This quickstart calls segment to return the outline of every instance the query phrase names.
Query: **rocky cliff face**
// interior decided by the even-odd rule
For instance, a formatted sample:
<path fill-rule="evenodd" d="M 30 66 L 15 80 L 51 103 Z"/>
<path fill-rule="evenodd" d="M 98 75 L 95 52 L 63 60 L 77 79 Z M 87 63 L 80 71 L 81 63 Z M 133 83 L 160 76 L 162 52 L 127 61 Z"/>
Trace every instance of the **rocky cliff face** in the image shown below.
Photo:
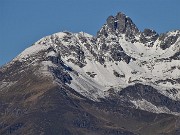
<path fill-rule="evenodd" d="M 180 31 L 177 30 L 158 35 L 154 30 L 146 29 L 142 32 L 138 29 L 131 19 L 121 12 L 116 15 L 108 17 L 106 22 L 98 32 L 96 38 L 84 32 L 77 33 L 65 32 L 56 33 L 41 39 L 28 48 L 20 54 L 9 63 L 0 68 L 0 134 L 44 134 L 77 135 L 81 134 L 124 135 L 134 135 L 138 134 L 147 135 L 158 135 L 162 134 L 173 135 L 178 135 L 180 130 L 179 118 L 180 110 L 180 53 Z"/>

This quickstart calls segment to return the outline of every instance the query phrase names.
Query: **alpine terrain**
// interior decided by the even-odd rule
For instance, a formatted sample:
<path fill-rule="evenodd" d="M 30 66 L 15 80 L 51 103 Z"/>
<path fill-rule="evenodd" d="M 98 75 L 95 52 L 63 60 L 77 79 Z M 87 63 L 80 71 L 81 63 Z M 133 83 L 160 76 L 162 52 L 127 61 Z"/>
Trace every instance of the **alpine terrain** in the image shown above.
<path fill-rule="evenodd" d="M 106 22 L 97 33 L 95 37 L 83 32 L 76 33 L 66 32 L 59 32 L 41 39 L 25 50 L 10 62 L 0 68 L 0 135 L 102 135 L 180 135 L 180 30 L 176 30 L 158 35 L 155 30 L 147 29 L 140 31 L 130 18 L 119 11 L 116 16 L 109 16 Z"/>

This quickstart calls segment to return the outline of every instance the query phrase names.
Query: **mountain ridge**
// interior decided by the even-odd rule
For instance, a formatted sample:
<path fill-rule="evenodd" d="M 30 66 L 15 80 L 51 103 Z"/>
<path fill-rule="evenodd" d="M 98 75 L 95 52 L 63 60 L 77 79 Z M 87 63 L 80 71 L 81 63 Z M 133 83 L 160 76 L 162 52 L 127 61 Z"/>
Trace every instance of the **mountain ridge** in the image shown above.
<path fill-rule="evenodd" d="M 161 41 L 153 46 L 147 46 L 142 44 L 140 40 L 135 42 L 133 40 L 131 36 L 130 40 L 130 44 L 126 36 L 126 24 L 120 30 L 114 31 L 114 33 L 109 32 L 109 36 L 104 38 L 104 33 L 99 34 L 100 38 L 97 38 L 90 35 L 82 32 L 75 34 L 68 32 L 62 32 L 51 35 L 44 38 L 36 42 L 34 46 L 31 47 L 19 55 L 15 60 L 24 61 L 30 56 L 37 53 L 39 51 L 47 50 L 46 60 L 44 62 L 45 65 L 49 64 L 52 66 L 51 62 L 48 62 L 48 60 L 55 59 L 56 63 L 54 64 L 58 64 L 58 60 L 65 65 L 70 69 L 72 69 L 77 65 L 80 69 L 75 69 L 76 72 L 80 72 L 81 68 L 90 68 L 94 67 L 99 68 L 97 71 L 92 71 L 88 69 L 84 69 L 84 76 L 89 76 L 96 81 L 104 79 L 104 74 L 108 72 L 113 72 L 114 75 L 112 76 L 112 73 L 107 74 L 113 78 L 109 80 L 100 83 L 90 84 L 91 87 L 97 84 L 98 87 L 102 87 L 101 83 L 104 85 L 109 83 L 108 82 L 116 81 L 116 83 L 109 84 L 108 89 L 104 87 L 102 88 L 108 90 L 114 85 L 120 85 L 120 89 L 128 86 L 133 81 L 141 83 L 146 83 L 150 85 L 153 83 L 147 80 L 152 79 L 156 76 L 153 75 L 153 68 L 157 68 L 155 73 L 160 72 L 158 68 L 161 68 L 156 65 L 156 61 L 165 61 L 172 60 L 167 57 L 172 57 L 179 52 L 178 43 L 177 46 L 177 50 L 176 50 L 176 43 L 173 47 L 175 48 L 167 51 L 171 51 L 170 55 L 159 54 L 159 52 L 164 50 L 161 46 Z M 128 23 L 132 27 L 137 28 L 130 18 L 121 13 L 117 13 L 116 19 L 119 17 L 121 22 L 123 22 L 122 19 L 129 19 L 128 22 L 132 22 L 132 25 Z M 172 68 L 179 69 L 178 61 L 179 57 L 177 61 L 176 59 L 172 62 L 165 62 L 164 66 L 170 63 L 172 66 L 166 70 L 174 71 L 170 69 Z M 173 75 L 176 77 L 171 79 L 168 77 L 170 76 L 164 77 L 168 79 L 166 81 L 172 83 L 171 87 L 174 88 L 174 83 L 176 84 L 176 79 L 180 75 Z M 169 35 L 178 35 L 179 31 L 174 31 L 172 32 L 168 32 Z M 102 73 L 98 74 L 95 72 L 100 72 L 100 67 L 102 69 L 107 68 L 111 68 L 110 71 L 105 69 Z M 161 83 L 164 79 L 158 77 L 158 78 L 153 81 Z M 144 65 L 141 63 L 147 63 L 146 67 L 138 69 L 140 67 Z M 145 70 L 144 73 L 141 80 L 141 74 L 143 74 L 140 70 Z M 138 36 L 141 36 L 143 32 L 138 31 Z M 127 69 L 131 70 L 131 73 L 124 71 Z M 119 70 L 118 65 L 124 66 Z M 178 83 L 175 86 L 176 90 L 179 86 Z M 178 97 L 172 99 L 179 99 L 178 92 L 177 94 Z M 153 86 L 158 88 L 157 83 Z M 103 76 L 96 79 L 96 76 Z M 118 84 L 119 80 L 123 83 Z M 138 80 L 138 71 L 140 77 Z M 128 84 L 123 87 L 124 83 Z M 159 37 L 155 39 L 159 41 Z M 128 66 L 129 63 L 133 65 Z M 69 52 L 70 49 L 73 53 Z M 152 57 L 149 55 L 155 55 Z M 152 74 L 152 77 L 148 75 Z M 149 52 L 151 53 L 146 56 Z M 172 98 L 171 94 L 169 97 Z M 131 31 L 136 31 L 135 29 Z M 166 50 L 170 48 L 169 46 Z M 154 49 L 153 51 L 149 49 Z M 164 55 L 162 57 L 159 55 Z M 34 63 L 33 59 L 29 58 L 33 61 Z M 160 74 L 165 74 L 161 72 Z M 69 76 L 74 76 L 73 74 Z M 117 22 L 115 19 L 114 22 Z M 134 79 L 131 78 L 134 76 Z M 142 49 L 143 51 L 139 50 Z M 89 67 L 87 66 L 92 65 Z M 118 23 L 117 26 L 118 29 Z M 143 68 L 149 68 L 147 69 Z M 162 94 L 168 94 L 167 93 Z"/>
<path fill-rule="evenodd" d="M 33 126 L 31 121 L 25 122 L 23 118 L 27 114 L 35 113 L 39 116 L 42 112 L 50 121 L 55 118 L 49 115 L 54 115 L 58 114 L 62 119 L 57 119 L 61 125 L 63 119 L 67 125 L 61 127 L 55 126 L 54 134 L 87 134 L 83 129 L 93 132 L 95 134 L 137 134 L 148 135 L 146 128 L 150 122 L 153 130 L 148 134 L 159 134 L 163 133 L 178 134 L 180 126 L 178 123 L 180 112 L 180 54 L 180 31 L 176 30 L 159 35 L 153 30 L 146 29 L 141 33 L 131 19 L 121 12 L 116 15 L 108 17 L 107 21 L 98 32 L 96 37 L 83 32 L 78 33 L 64 32 L 56 33 L 45 37 L 36 42 L 20 54 L 9 63 L 0 68 L 0 104 L 2 107 L 0 118 L 6 126 L 0 126 L 0 133 L 4 134 L 20 132 L 28 133 L 22 130 L 27 128 L 37 129 Z M 137 123 L 137 127 L 133 124 L 129 128 L 127 124 L 119 123 L 115 120 L 117 114 L 123 122 L 124 120 L 123 116 L 127 118 L 129 122 Z M 40 124 L 43 128 L 42 134 L 47 134 L 50 132 L 45 130 L 49 128 L 45 123 L 45 118 L 39 118 L 45 125 Z M 8 118 L 9 117 L 16 121 L 22 119 L 20 122 L 14 122 L 18 125 L 13 127 Z M 154 125 L 161 123 L 165 121 L 165 125 L 156 129 Z M 72 125 L 71 129 L 65 128 L 68 124 Z M 39 134 L 41 131 L 31 131 L 35 134 Z M 95 114 L 96 111 L 104 115 Z M 68 119 L 68 114 L 73 117 Z M 33 116 L 30 117 L 36 121 Z M 149 119 L 145 117 L 149 115 Z M 62 104 L 59 107 L 58 103 Z M 115 128 L 119 129 L 116 132 Z"/>

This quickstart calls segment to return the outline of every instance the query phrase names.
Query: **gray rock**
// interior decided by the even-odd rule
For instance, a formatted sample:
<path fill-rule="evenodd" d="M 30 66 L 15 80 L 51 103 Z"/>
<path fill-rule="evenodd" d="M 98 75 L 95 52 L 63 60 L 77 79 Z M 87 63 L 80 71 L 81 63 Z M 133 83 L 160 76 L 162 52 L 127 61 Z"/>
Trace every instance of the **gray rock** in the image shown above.
<path fill-rule="evenodd" d="M 117 27 L 114 26 L 116 26 L 115 23 L 115 18 L 113 16 L 109 16 L 106 21 L 107 21 L 107 25 L 112 31 L 116 30 Z"/>
<path fill-rule="evenodd" d="M 177 41 L 177 40 L 179 36 L 178 35 L 172 36 L 168 36 L 163 34 L 163 35 L 160 36 L 160 40 L 161 38 L 162 40 L 160 44 L 160 47 L 164 50 L 168 48 Z"/>
<path fill-rule="evenodd" d="M 152 47 L 155 41 L 158 39 L 159 35 L 160 34 L 156 33 L 156 31 L 149 29 L 143 29 L 145 30 L 141 33 L 140 38 L 140 42 L 150 47 Z"/>
<path fill-rule="evenodd" d="M 114 23 L 117 23 L 117 28 L 119 32 L 124 33 L 126 30 L 127 23 L 126 25 L 127 21 L 127 19 L 126 15 L 120 12 L 116 15 L 116 22 Z"/>

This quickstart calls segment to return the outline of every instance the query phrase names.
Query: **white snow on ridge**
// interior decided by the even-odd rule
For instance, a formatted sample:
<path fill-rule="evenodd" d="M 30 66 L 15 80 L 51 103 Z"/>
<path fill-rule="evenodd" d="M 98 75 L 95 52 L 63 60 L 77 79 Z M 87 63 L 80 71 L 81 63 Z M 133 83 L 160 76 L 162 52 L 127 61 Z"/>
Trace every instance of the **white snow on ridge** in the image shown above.
<path fill-rule="evenodd" d="M 113 61 L 109 50 L 104 52 L 103 56 L 105 60 L 104 64 L 100 64 L 96 59 L 96 55 L 101 53 L 101 49 L 103 42 L 99 39 L 95 40 L 93 36 L 83 32 L 77 33 L 64 32 L 60 32 L 43 38 L 38 41 L 32 46 L 26 49 L 13 60 L 14 61 L 19 60 L 17 61 L 26 62 L 27 60 L 34 61 L 29 64 L 32 64 L 40 66 L 40 69 L 35 73 L 39 76 L 51 78 L 53 81 L 53 83 L 58 83 L 57 79 L 53 73 L 49 69 L 50 66 L 56 68 L 59 66 L 56 62 L 56 58 L 60 58 L 68 68 L 69 66 L 73 71 L 66 70 L 72 78 L 71 83 L 67 85 L 79 93 L 88 98 L 95 101 L 99 101 L 99 98 L 104 98 L 109 96 L 109 91 L 112 87 L 115 92 L 117 92 L 129 86 L 139 83 L 151 86 L 158 90 L 158 92 L 166 96 L 175 101 L 180 101 L 180 85 L 178 81 L 180 77 L 180 64 L 179 60 L 172 59 L 170 60 L 165 60 L 175 54 L 175 53 L 180 52 L 180 38 L 172 45 L 168 48 L 164 50 L 161 49 L 159 45 L 161 41 L 157 40 L 152 47 L 148 47 L 141 43 L 137 42 L 133 43 L 126 41 L 125 35 L 123 34 L 119 36 L 111 35 L 109 34 L 107 38 L 107 45 L 110 49 L 114 46 L 120 45 L 126 54 L 135 59 L 131 59 L 129 63 L 127 63 L 123 60 L 119 61 Z M 167 107 L 163 106 L 157 106 L 149 102 L 144 99 L 138 100 L 130 101 L 139 109 L 144 110 L 155 113 L 167 113 L 172 114 L 179 115 L 179 113 L 170 111 Z M 85 64 L 82 68 L 72 62 L 71 60 L 77 61 L 77 55 L 78 49 L 82 50 L 84 54 L 85 60 L 84 58 Z M 6 87 L 10 87 L 12 83 L 5 82 L 1 82 L 0 87 L 2 89 Z M 55 60 L 56 65 L 51 61 L 52 57 L 56 57 Z M 176 35 L 177 31 L 168 33 L 171 35 Z M 40 58 L 46 58 L 42 61 L 36 62 Z M 69 49 L 74 47 L 74 50 L 72 49 Z M 172 92 L 170 91 L 176 89 Z M 38 53 L 43 52 L 45 53 Z"/>
<path fill-rule="evenodd" d="M 107 96 L 106 91 L 113 87 L 117 91 L 130 85 L 137 83 L 148 84 L 159 90 L 159 92 L 165 95 L 174 100 L 180 100 L 180 84 L 178 83 L 174 84 L 165 80 L 173 80 L 180 78 L 180 65 L 179 60 L 175 60 L 167 61 L 162 58 L 167 58 L 174 55 L 180 48 L 180 37 L 177 42 L 167 49 L 163 50 L 157 45 L 159 41 L 156 41 L 154 47 L 148 47 L 142 44 L 137 42 L 133 43 L 126 41 L 123 34 L 118 38 L 113 35 L 109 35 L 109 39 L 116 38 L 126 54 L 136 59 L 137 60 L 131 60 L 128 64 L 124 61 L 109 61 L 110 54 L 105 54 L 106 58 L 104 65 L 102 65 L 96 61 L 94 57 L 91 53 L 85 46 L 87 42 L 91 47 L 96 45 L 90 40 L 94 37 L 84 32 L 76 33 L 60 32 L 43 38 L 38 41 L 32 46 L 28 48 L 15 58 L 15 60 L 24 61 L 28 58 L 37 54 L 41 51 L 46 51 L 51 46 L 55 51 L 52 50 L 48 53 L 46 53 L 46 57 L 52 56 L 57 57 L 57 53 L 61 52 L 60 46 L 66 46 L 64 47 L 73 46 L 79 46 L 83 50 L 85 57 L 86 65 L 81 68 L 67 60 L 71 58 L 74 60 L 73 51 L 70 55 L 61 57 L 62 61 L 68 66 L 70 67 L 80 75 L 78 76 L 72 72 L 69 73 L 73 79 L 69 86 L 74 89 L 78 92 L 94 100 L 98 100 L 99 97 L 103 97 Z M 42 61 L 42 71 L 46 76 L 51 76 L 48 70 L 48 66 L 58 66 L 48 61 Z M 177 95 L 169 94 L 166 90 L 172 89 L 173 88 L 178 90 Z M 95 53 L 98 53 L 99 49 L 97 45 L 97 49 L 92 48 Z M 84 44 L 80 39 L 81 37 L 85 38 L 86 42 Z M 107 45 L 113 46 L 113 42 L 111 42 Z M 166 83 L 163 82 L 164 79 Z M 91 73 L 93 76 L 92 78 Z"/>
<path fill-rule="evenodd" d="M 180 100 L 180 96 L 179 94 L 172 96 L 166 93 L 166 89 L 171 89 L 173 88 L 180 89 L 180 84 L 176 83 L 177 84 L 171 84 L 171 82 L 166 83 L 155 83 L 160 80 L 175 79 L 180 77 L 180 72 L 178 67 L 180 67 L 179 60 L 166 61 L 162 61 L 161 58 L 166 58 L 172 56 L 176 51 L 177 53 L 179 43 L 176 43 L 169 48 L 165 50 L 163 50 L 157 46 L 149 47 L 145 46 L 141 43 L 131 43 L 126 41 L 123 34 L 119 39 L 119 43 L 125 52 L 130 56 L 136 59 L 136 61 L 131 61 L 128 65 L 125 61 L 116 62 L 108 61 L 108 58 L 105 62 L 103 66 L 92 58 L 94 57 L 90 52 L 84 45 L 85 44 L 80 42 L 79 36 L 85 37 L 88 43 L 93 46 L 92 42 L 90 40 L 94 37 L 83 32 L 72 34 L 74 33 L 68 33 L 59 32 L 61 33 L 56 33 L 51 36 L 48 36 L 38 41 L 37 43 L 45 44 L 45 49 L 51 46 L 58 52 L 58 45 L 54 44 L 52 37 L 56 38 L 63 44 L 60 44 L 66 46 L 73 45 L 77 45 L 81 47 L 85 54 L 86 59 L 85 60 L 87 64 L 82 68 L 70 62 L 67 62 L 68 59 L 74 59 L 74 56 L 70 55 L 65 57 L 61 57 L 65 64 L 80 74 L 81 80 L 77 81 L 75 75 L 70 75 L 74 78 L 70 87 L 71 87 L 82 92 L 88 93 L 88 91 L 91 91 L 93 86 L 98 87 L 100 93 L 94 91 L 94 99 L 97 95 L 101 97 L 105 95 L 101 91 L 106 91 L 112 87 L 119 89 L 124 88 L 130 85 L 137 83 L 147 84 L 157 88 L 161 91 L 161 93 L 171 98 L 176 97 L 173 99 Z M 54 51 L 47 53 L 47 56 L 58 56 Z M 117 72 L 120 76 L 120 77 L 115 76 L 113 72 Z M 64 41 L 64 37 L 68 37 L 68 42 Z M 90 73 L 94 74 L 93 78 L 89 75 Z M 109 38 L 115 38 L 112 34 Z M 86 83 L 91 80 L 93 83 Z M 175 67 L 176 69 L 170 70 Z M 97 49 L 93 51 L 98 51 Z M 176 49 L 172 49 L 176 47 Z M 106 56 L 108 57 L 108 53 Z"/>
<path fill-rule="evenodd" d="M 46 50 L 50 47 L 48 46 L 38 44 L 34 44 L 36 45 L 33 45 L 30 47 L 26 49 L 16 57 L 13 61 L 17 60 L 21 61 L 25 61 L 26 59 L 27 58 L 38 53 L 39 52 L 43 50 Z"/>
<path fill-rule="evenodd" d="M 137 107 L 135 108 L 139 109 L 155 113 L 164 113 L 171 114 L 180 115 L 178 112 L 171 112 L 168 108 L 164 106 L 160 107 L 158 107 L 149 102 L 144 99 L 142 100 L 130 101 Z"/>

